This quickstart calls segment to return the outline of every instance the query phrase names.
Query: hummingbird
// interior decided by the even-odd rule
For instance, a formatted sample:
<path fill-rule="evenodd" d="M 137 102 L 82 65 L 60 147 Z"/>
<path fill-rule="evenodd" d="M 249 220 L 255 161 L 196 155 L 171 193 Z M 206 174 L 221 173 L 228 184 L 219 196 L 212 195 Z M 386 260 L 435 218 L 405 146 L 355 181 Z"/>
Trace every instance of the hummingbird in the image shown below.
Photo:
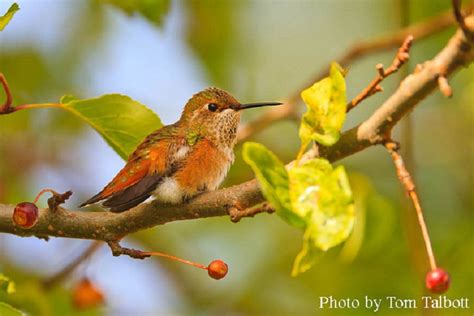
<path fill-rule="evenodd" d="M 234 160 L 234 154 L 233 149 L 236 142 L 237 129 L 240 121 L 241 110 L 265 106 L 275 106 L 283 103 L 271 102 L 242 104 L 227 92 L 219 88 L 211 87 L 199 92 L 191 97 L 186 104 L 179 120 L 172 124 L 164 126 L 148 135 L 137 147 L 129 157 L 125 165 L 103 190 L 79 206 L 81 207 L 100 202 L 112 212 L 122 212 L 132 208 L 152 197 L 163 203 L 178 204 L 186 202 L 200 193 L 217 189 L 224 179 Z"/>

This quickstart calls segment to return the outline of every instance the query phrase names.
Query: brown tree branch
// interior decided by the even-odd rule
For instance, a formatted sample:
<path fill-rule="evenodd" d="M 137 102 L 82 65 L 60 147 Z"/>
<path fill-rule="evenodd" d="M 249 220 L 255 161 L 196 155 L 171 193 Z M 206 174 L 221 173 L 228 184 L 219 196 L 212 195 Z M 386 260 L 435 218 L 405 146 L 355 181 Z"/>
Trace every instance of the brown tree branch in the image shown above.
<path fill-rule="evenodd" d="M 14 226 L 12 222 L 13 205 L 0 205 L 0 232 L 14 234 L 20 236 L 50 236 L 101 240 L 109 242 L 115 247 L 118 240 L 128 234 L 147 228 L 173 221 L 180 220 L 229 215 L 231 208 L 238 204 L 240 209 L 244 210 L 264 201 L 255 179 L 241 184 L 215 191 L 205 193 L 193 199 L 188 203 L 180 205 L 161 205 L 155 201 L 142 205 L 123 213 L 70 211 L 60 207 L 54 212 L 44 209 L 39 210 L 39 218 L 36 225 L 30 229 L 24 229 Z M 436 57 L 417 68 L 415 72 L 404 79 L 397 90 L 363 123 L 343 133 L 338 143 L 331 147 L 319 147 L 319 155 L 331 161 L 335 161 L 356 153 L 370 146 L 383 143 L 386 137 L 401 118 L 437 87 L 437 82 L 440 75 L 448 76 L 457 70 L 468 65 L 474 61 L 474 43 L 466 37 L 462 30 L 458 30 L 448 43 Z M 470 16 L 464 20 L 469 30 L 474 30 L 474 16 Z M 305 154 L 305 158 L 317 156 L 314 148 Z"/>
<path fill-rule="evenodd" d="M 412 35 L 417 41 L 439 32 L 451 26 L 456 22 L 451 9 L 441 14 L 427 19 L 392 33 L 373 39 L 356 43 L 342 55 L 336 59 L 341 66 L 346 67 L 356 60 L 367 55 L 399 47 L 408 36 Z M 298 89 L 287 98 L 283 105 L 269 110 L 255 120 L 241 126 L 238 133 L 238 140 L 242 141 L 263 130 L 267 127 L 275 122 L 286 119 L 299 119 L 297 111 L 297 106 L 300 101 L 300 92 L 310 86 L 315 82 L 320 80 L 327 76 L 329 67 L 325 66 L 323 70 L 318 73 L 307 81 Z M 469 6 L 466 10 L 471 10 L 473 6 Z"/>

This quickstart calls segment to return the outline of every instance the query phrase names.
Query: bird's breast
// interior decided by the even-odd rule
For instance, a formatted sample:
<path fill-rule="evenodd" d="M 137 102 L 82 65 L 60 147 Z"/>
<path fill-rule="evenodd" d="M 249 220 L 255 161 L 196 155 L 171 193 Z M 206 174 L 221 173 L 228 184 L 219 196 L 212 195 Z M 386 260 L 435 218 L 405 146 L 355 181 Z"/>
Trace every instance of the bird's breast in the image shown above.
<path fill-rule="evenodd" d="M 201 192 L 217 189 L 224 179 L 234 160 L 234 155 L 231 148 L 220 148 L 216 146 L 208 140 L 204 140 L 190 149 L 186 157 L 180 165 L 180 168 L 173 174 L 163 179 L 156 189 L 154 194 L 156 198 L 163 202 L 174 203 L 181 203 L 184 199 L 192 197 Z"/>

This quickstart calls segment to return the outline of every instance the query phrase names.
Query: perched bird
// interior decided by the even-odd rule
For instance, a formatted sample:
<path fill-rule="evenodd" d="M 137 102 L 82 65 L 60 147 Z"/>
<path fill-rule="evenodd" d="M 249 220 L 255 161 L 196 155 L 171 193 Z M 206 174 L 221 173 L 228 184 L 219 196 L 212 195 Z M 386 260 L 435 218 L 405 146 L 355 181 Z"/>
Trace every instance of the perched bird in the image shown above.
<path fill-rule="evenodd" d="M 240 110 L 263 106 L 270 106 L 282 104 L 276 102 L 241 104 L 227 92 L 217 88 L 207 88 L 193 96 L 186 104 L 179 120 L 175 123 L 161 128 L 148 135 L 130 156 L 124 167 L 103 190 L 82 204 L 80 207 L 103 201 L 102 205 L 108 208 L 113 212 L 120 212 L 125 211 L 143 202 L 152 196 L 164 203 L 178 204 L 184 202 L 200 193 L 211 190 L 215 190 L 221 184 L 234 160 L 233 148 L 235 144 L 237 129 L 240 119 Z"/>

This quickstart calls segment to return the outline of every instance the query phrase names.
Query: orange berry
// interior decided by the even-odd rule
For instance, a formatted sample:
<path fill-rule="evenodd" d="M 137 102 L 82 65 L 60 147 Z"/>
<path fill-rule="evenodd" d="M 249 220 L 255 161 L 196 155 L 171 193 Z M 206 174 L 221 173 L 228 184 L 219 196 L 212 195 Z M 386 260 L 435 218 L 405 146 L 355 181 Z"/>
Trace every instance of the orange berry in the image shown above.
<path fill-rule="evenodd" d="M 74 288 L 72 297 L 74 306 L 78 309 L 84 309 L 91 308 L 104 303 L 104 297 L 102 291 L 95 286 L 91 281 L 84 277 Z"/>
<path fill-rule="evenodd" d="M 215 279 L 221 279 L 225 277 L 228 271 L 228 267 L 227 265 L 224 261 L 220 260 L 215 260 L 211 262 L 207 268 L 209 276 Z"/>

